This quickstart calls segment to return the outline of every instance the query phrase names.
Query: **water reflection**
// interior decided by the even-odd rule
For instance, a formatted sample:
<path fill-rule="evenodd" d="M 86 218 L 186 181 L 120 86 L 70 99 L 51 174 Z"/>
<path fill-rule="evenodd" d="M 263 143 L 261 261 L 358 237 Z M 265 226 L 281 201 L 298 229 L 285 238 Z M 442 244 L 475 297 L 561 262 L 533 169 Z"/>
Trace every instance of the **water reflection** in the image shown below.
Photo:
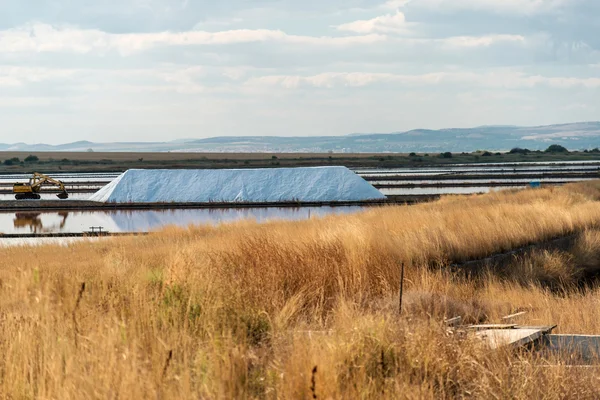
<path fill-rule="evenodd" d="M 92 195 L 92 191 L 89 193 L 69 193 L 69 200 L 86 200 Z M 52 200 L 56 201 L 58 200 L 55 193 L 41 193 L 41 200 Z M 5 193 L 0 195 L 0 201 L 15 201 L 15 194 L 10 194 Z M 26 201 L 38 201 L 36 200 L 18 200 L 23 202 Z"/>
<path fill-rule="evenodd" d="M 581 182 L 595 180 L 599 178 L 551 178 L 529 179 L 507 179 L 498 178 L 494 179 L 483 180 L 465 179 L 459 179 L 437 180 L 433 179 L 429 180 L 384 180 L 386 179 L 368 182 L 373 185 L 437 185 L 444 186 L 460 184 L 471 184 L 474 186 L 490 185 L 499 183 L 522 184 L 526 186 L 530 184 L 533 181 L 538 181 L 544 183 L 560 183 Z"/>
<path fill-rule="evenodd" d="M 41 219 L 41 212 L 17 212 L 13 221 L 13 225 L 14 229 L 19 231 L 28 229 L 30 233 L 38 233 L 61 232 L 65 225 L 69 212 L 61 212 L 57 213 L 62 219 L 57 223 L 45 227 Z"/>
<path fill-rule="evenodd" d="M 75 237 L 64 237 L 62 238 L 2 238 L 0 241 L 0 247 L 9 247 L 28 246 L 26 247 L 50 245 L 54 246 L 62 246 L 66 247 L 76 243 L 95 242 L 102 240 L 106 240 L 108 238 L 97 238 Z"/>
<path fill-rule="evenodd" d="M 104 212 L 97 213 L 93 212 L 70 212 L 62 211 L 60 212 L 34 212 L 0 213 L 0 232 L 8 234 L 17 233 L 21 234 L 38 233 L 56 233 L 60 232 L 79 233 L 89 231 L 91 226 L 102 226 L 108 230 L 117 232 L 118 228 L 112 219 L 106 216 Z"/>
<path fill-rule="evenodd" d="M 171 225 L 186 226 L 192 224 L 196 225 L 215 224 L 246 219 L 254 220 L 258 222 L 265 222 L 269 220 L 301 220 L 333 214 L 341 214 L 359 212 L 363 207 L 301 207 L 299 208 L 235 208 L 231 209 L 167 210 L 161 211 L 149 210 L 141 212 L 128 210 L 111 212 L 110 216 L 121 231 L 148 231 L 157 229 L 164 226 Z"/>
<path fill-rule="evenodd" d="M 156 230 L 169 225 L 181 226 L 215 224 L 245 219 L 254 220 L 258 222 L 265 222 L 271 220 L 301 220 L 333 214 L 344 214 L 358 212 L 363 207 L 352 206 L 348 207 L 320 207 L 216 209 L 145 210 L 95 211 L 59 212 L 34 212 L 0 213 L 0 233 L 77 233 L 89 231 L 92 226 L 101 226 L 106 230 L 112 232 L 143 232 Z"/>

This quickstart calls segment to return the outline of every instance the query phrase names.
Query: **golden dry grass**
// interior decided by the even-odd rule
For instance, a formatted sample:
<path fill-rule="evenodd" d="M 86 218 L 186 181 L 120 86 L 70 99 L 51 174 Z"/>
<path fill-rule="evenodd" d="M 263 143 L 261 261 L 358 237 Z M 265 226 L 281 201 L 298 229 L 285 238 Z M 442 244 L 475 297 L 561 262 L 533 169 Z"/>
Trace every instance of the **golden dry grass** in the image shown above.
<path fill-rule="evenodd" d="M 500 317 L 519 309 L 530 310 L 523 323 L 540 324 L 557 323 L 561 332 L 600 333 L 600 290 L 593 287 L 578 289 L 578 279 L 599 269 L 600 233 L 594 229 L 600 221 L 600 182 L 555 188 L 501 193 L 463 198 L 445 198 L 432 204 L 372 209 L 359 214 L 296 222 L 242 222 L 215 227 L 169 228 L 148 237 L 118 238 L 66 247 L 8 248 L 0 249 L 0 394 L 6 398 L 78 399 L 83 398 L 383 398 L 599 398 L 600 383 L 594 369 L 573 370 L 529 352 L 488 351 L 477 342 L 446 332 L 442 320 L 460 314 L 468 321 L 499 321 Z M 585 231 L 571 252 L 539 252 L 515 260 L 509 272 L 470 278 L 452 275 L 443 266 L 450 260 L 467 260 L 577 231 Z M 401 263 L 407 266 L 403 316 L 397 315 L 397 292 Z M 563 290 L 549 291 L 544 282 L 558 283 Z"/>

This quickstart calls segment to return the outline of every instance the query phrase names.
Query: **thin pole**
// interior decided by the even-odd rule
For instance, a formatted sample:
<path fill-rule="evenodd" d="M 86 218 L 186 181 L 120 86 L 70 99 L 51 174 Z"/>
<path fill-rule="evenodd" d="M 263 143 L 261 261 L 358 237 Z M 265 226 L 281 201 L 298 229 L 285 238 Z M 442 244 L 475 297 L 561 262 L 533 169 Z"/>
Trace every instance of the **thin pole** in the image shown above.
<path fill-rule="evenodd" d="M 399 314 L 403 313 L 402 312 L 403 291 L 404 274 L 404 270 L 405 266 L 402 262 L 401 269 L 400 287 L 399 296 Z"/>

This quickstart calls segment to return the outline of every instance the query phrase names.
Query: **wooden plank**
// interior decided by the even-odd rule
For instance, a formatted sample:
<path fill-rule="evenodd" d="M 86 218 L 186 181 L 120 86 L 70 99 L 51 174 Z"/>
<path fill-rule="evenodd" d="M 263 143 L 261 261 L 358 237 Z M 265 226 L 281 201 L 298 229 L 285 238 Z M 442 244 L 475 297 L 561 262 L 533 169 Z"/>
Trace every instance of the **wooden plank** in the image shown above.
<path fill-rule="evenodd" d="M 471 325 L 467 327 L 470 329 L 479 330 L 500 329 L 514 329 L 519 325 L 515 324 L 483 324 L 481 325 Z"/>
<path fill-rule="evenodd" d="M 524 345 L 538 339 L 543 335 L 542 331 L 534 329 L 491 329 L 487 330 L 477 331 L 476 336 L 485 342 L 490 348 L 495 349 L 508 346 L 519 346 Z"/>
<path fill-rule="evenodd" d="M 482 340 L 493 349 L 509 346 L 514 347 L 518 347 L 526 345 L 535 341 L 541 338 L 545 335 L 553 330 L 556 326 L 544 326 L 542 327 L 522 327 L 510 329 L 489 329 L 477 331 L 475 336 Z"/>
<path fill-rule="evenodd" d="M 549 333 L 557 327 L 557 325 L 553 325 L 535 326 L 529 326 L 519 325 L 518 328 L 533 329 L 538 329 L 543 330 L 546 332 L 544 333 Z"/>
<path fill-rule="evenodd" d="M 522 311 L 514 314 L 508 315 L 502 318 L 503 321 L 508 321 L 522 316 L 528 313 L 526 311 Z"/>

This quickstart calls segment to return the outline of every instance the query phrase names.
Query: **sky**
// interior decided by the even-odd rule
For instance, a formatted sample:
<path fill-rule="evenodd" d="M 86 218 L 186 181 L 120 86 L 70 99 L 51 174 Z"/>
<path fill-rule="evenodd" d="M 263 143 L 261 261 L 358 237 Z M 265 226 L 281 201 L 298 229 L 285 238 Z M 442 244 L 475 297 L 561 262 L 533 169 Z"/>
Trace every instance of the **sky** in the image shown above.
<path fill-rule="evenodd" d="M 101 142 L 124 141 L 164 141 L 188 138 L 259 135 L 306 136 L 396 132 L 417 128 L 470 127 L 484 125 L 540 125 L 567 122 L 600 120 L 600 0 L 119 0 L 0 0 L 0 143 L 62 143 L 83 140 Z"/>

